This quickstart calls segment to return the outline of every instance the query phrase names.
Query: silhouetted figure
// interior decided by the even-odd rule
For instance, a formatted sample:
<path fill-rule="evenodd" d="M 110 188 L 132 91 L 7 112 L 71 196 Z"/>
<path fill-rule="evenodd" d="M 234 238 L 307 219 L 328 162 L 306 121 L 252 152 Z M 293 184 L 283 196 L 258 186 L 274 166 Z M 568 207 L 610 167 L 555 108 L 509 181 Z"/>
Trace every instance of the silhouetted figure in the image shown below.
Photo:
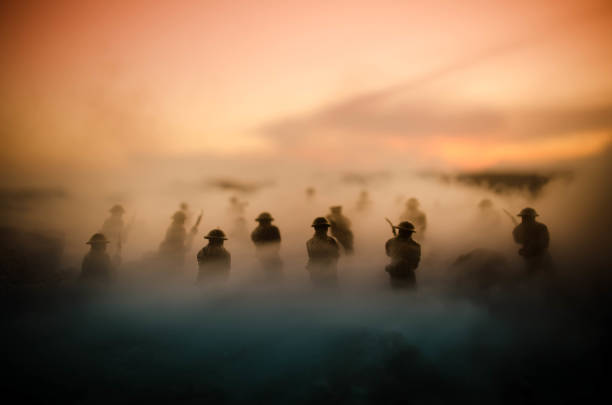
<path fill-rule="evenodd" d="M 232 216 L 236 217 L 240 217 L 244 216 L 246 207 L 248 206 L 248 202 L 244 201 L 240 201 L 237 196 L 232 196 L 229 200 L 230 205 L 229 207 L 229 211 Z"/>
<path fill-rule="evenodd" d="M 229 233 L 232 238 L 241 242 L 247 241 L 249 236 L 249 230 L 247 224 L 246 218 L 242 217 L 238 217 L 234 220 L 233 227 Z"/>
<path fill-rule="evenodd" d="M 184 265 L 185 254 L 189 249 L 194 234 L 193 229 L 188 236 L 185 226 L 186 218 L 184 211 L 178 211 L 171 217 L 173 221 L 167 230 L 164 239 L 159 248 L 159 255 L 163 265 L 168 266 L 172 269 L 181 269 Z"/>
<path fill-rule="evenodd" d="M 305 191 L 307 200 L 313 200 L 316 194 L 316 192 L 315 188 L 311 187 L 307 187 Z"/>
<path fill-rule="evenodd" d="M 501 217 L 499 213 L 495 208 L 493 203 L 489 198 L 484 198 L 479 202 L 478 207 L 478 214 L 480 222 L 486 227 L 498 227 L 501 223 Z"/>
<path fill-rule="evenodd" d="M 417 198 L 410 198 L 406 203 L 405 209 L 401 216 L 400 215 L 400 220 L 410 222 L 415 225 L 415 232 L 418 232 L 420 234 L 420 238 L 424 238 L 425 233 L 427 225 L 426 215 L 420 208 L 420 204 Z"/>
<path fill-rule="evenodd" d="M 111 278 L 112 265 L 110 257 L 106 251 L 107 245 L 109 242 L 102 233 L 95 233 L 86 244 L 90 244 L 90 250 L 85 256 L 82 262 L 80 278 L 80 281 L 95 283 L 108 283 Z"/>
<path fill-rule="evenodd" d="M 370 199 L 368 191 L 364 190 L 360 193 L 356 206 L 357 210 L 362 212 L 367 210 L 371 207 L 372 203 L 371 199 Z"/>
<path fill-rule="evenodd" d="M 309 260 L 307 266 L 311 280 L 315 285 L 328 286 L 337 284 L 337 263 L 339 256 L 339 244 L 334 238 L 327 235 L 327 232 L 330 225 L 326 218 L 322 217 L 317 217 L 313 222 L 312 227 L 314 227 L 315 233 L 313 237 L 306 243 Z"/>
<path fill-rule="evenodd" d="M 184 202 L 181 202 L 178 209 L 184 213 L 186 218 L 186 221 L 187 223 L 190 219 L 192 215 L 188 203 Z"/>
<path fill-rule="evenodd" d="M 223 246 L 225 240 L 227 240 L 223 231 L 219 229 L 213 229 L 203 238 L 208 239 L 208 244 L 199 251 L 197 255 L 197 259 L 199 268 L 197 282 L 220 280 L 226 279 L 229 275 L 231 266 L 231 255 Z"/>
<path fill-rule="evenodd" d="M 270 276 L 278 276 L 282 269 L 282 262 L 279 255 L 281 236 L 278 227 L 272 225 L 273 217 L 267 212 L 263 212 L 255 219 L 259 224 L 251 234 L 251 238 L 256 247 L 256 253 L 262 267 Z"/>
<path fill-rule="evenodd" d="M 353 234 L 350 228 L 351 224 L 350 220 L 342 214 L 342 206 L 330 206 L 331 213 L 326 216 L 331 226 L 331 233 L 343 247 L 346 253 L 351 255 L 353 252 Z"/>
<path fill-rule="evenodd" d="M 116 204 L 109 210 L 111 216 L 104 221 L 100 232 L 107 237 L 111 246 L 113 251 L 117 251 L 119 250 L 125 236 L 125 226 L 123 218 L 125 211 L 122 205 Z"/>
<path fill-rule="evenodd" d="M 518 215 L 523 221 L 513 229 L 513 237 L 515 242 L 522 245 L 518 252 L 524 259 L 527 273 L 531 274 L 552 269 L 552 260 L 548 250 L 550 238 L 546 225 L 536 221 L 537 213 L 533 208 L 526 207 Z"/>
<path fill-rule="evenodd" d="M 394 227 L 399 233 L 393 238 L 388 240 L 385 245 L 386 254 L 391 258 L 391 263 L 386 266 L 386 271 L 389 273 L 392 287 L 397 288 L 416 288 L 416 282 L 415 271 L 420 261 L 421 253 L 421 248 L 419 244 L 412 239 L 412 235 L 415 231 L 414 225 L 407 220 Z"/>

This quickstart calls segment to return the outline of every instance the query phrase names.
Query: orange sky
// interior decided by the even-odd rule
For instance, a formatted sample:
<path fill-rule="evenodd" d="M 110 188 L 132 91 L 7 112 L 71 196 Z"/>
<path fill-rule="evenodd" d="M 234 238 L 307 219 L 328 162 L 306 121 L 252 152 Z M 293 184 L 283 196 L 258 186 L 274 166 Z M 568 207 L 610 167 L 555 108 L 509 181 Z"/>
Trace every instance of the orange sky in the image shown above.
<path fill-rule="evenodd" d="M 5 167 L 101 169 L 128 165 L 136 158 L 264 156 L 272 160 L 282 157 L 313 164 L 344 167 L 358 161 L 362 167 L 384 168 L 387 161 L 410 155 L 410 165 L 473 167 L 561 160 L 598 153 L 612 140 L 612 8 L 607 1 L 426 1 L 309 1 L 130 1 L 28 1 L 2 5 L 2 70 L 1 83 L 2 160 Z"/>

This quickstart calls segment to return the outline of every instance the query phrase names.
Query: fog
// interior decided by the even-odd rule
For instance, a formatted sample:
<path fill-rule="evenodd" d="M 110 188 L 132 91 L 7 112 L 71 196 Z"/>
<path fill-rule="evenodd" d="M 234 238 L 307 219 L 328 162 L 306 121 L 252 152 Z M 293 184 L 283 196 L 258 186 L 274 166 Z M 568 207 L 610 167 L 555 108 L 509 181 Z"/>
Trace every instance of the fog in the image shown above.
<path fill-rule="evenodd" d="M 305 242 L 313 233 L 310 224 L 315 217 L 327 215 L 331 205 L 341 205 L 353 224 L 356 255 L 340 259 L 340 278 L 348 283 L 361 279 L 386 278 L 383 269 L 387 259 L 384 252 L 384 242 L 392 236 L 386 217 L 397 223 L 407 198 L 416 197 L 427 216 L 428 227 L 424 235 L 415 234 L 415 239 L 423 244 L 423 259 L 418 278 L 427 278 L 454 261 L 457 256 L 476 248 L 486 248 L 500 251 L 510 259 L 517 259 L 517 247 L 511 239 L 512 222 L 504 210 L 516 215 L 524 206 L 534 206 L 551 232 L 551 251 L 554 257 L 577 254 L 572 247 L 578 245 L 591 248 L 607 237 L 600 224 L 607 222 L 605 209 L 608 188 L 606 155 L 569 165 L 565 170 L 573 176 L 554 177 L 535 194 L 528 187 L 489 188 L 486 184 L 465 184 L 461 182 L 443 182 L 417 171 L 373 172 L 318 170 L 257 170 L 250 167 L 241 174 L 239 169 L 223 172 L 212 170 L 206 175 L 196 168 L 182 167 L 169 172 L 164 167 L 147 175 L 136 169 L 125 169 L 125 175 L 117 174 L 96 184 L 84 184 L 86 176 L 56 180 L 55 187 L 41 186 L 39 191 L 24 191 L 16 186 L 3 191 L 3 224 L 30 231 L 61 233 L 64 239 L 63 267 L 76 275 L 87 248 L 86 242 L 92 234 L 99 231 L 112 205 L 118 203 L 125 207 L 124 221 L 130 227 L 122 251 L 123 266 L 116 273 L 117 283 L 138 273 L 140 277 L 148 277 L 141 260 L 157 250 L 180 202 L 188 202 L 190 215 L 185 227 L 190 230 L 201 210 L 203 217 L 186 260 L 185 274 L 194 280 L 197 269 L 195 254 L 206 242 L 203 237 L 209 230 L 219 227 L 230 236 L 225 245 L 234 258 L 230 282 L 247 279 L 255 273 L 254 248 L 247 235 L 236 234 L 235 217 L 244 216 L 248 233 L 256 226 L 255 217 L 265 210 L 272 214 L 283 238 L 281 251 L 287 279 L 307 279 Z M 486 197 L 494 203 L 489 218 L 480 218 L 478 203 Z M 230 212 L 230 197 L 246 202 L 243 215 Z M 359 194 L 367 190 L 371 204 L 360 212 L 357 206 Z M 307 187 L 315 188 L 314 196 L 307 198 Z"/>
<path fill-rule="evenodd" d="M 3 224 L 27 232 L 58 236 L 64 245 L 56 278 L 2 284 L 8 330 L 2 350 L 12 375 L 5 381 L 14 389 L 27 381 L 39 388 L 22 396 L 36 401 L 72 399 L 82 402 L 153 400 L 186 403 L 209 401 L 217 403 L 308 403 L 332 400 L 339 403 L 480 401 L 490 403 L 572 401 L 601 393 L 607 379 L 609 300 L 609 185 L 610 159 L 608 154 L 567 165 L 573 176 L 549 181 L 537 196 L 519 188 L 495 192 L 490 188 L 438 180 L 415 171 L 377 173 L 296 169 L 291 171 L 255 170 L 202 171 L 177 169 L 170 173 L 162 168 L 140 178 L 136 168 L 115 182 L 101 180 L 96 187 L 77 175 L 54 185 L 64 190 L 60 198 L 31 198 L 26 208 L 4 203 Z M 341 205 L 353 224 L 356 254 L 339 258 L 339 288 L 327 292 L 312 288 L 307 274 L 305 241 L 312 236 L 311 220 L 328 212 L 331 205 Z M 422 244 L 423 257 L 417 272 L 418 289 L 412 292 L 390 290 L 383 243 L 393 235 L 385 217 L 397 224 L 407 198 L 417 197 L 428 220 L 427 231 L 414 237 Z M 112 285 L 92 290 L 76 283 L 88 238 L 99 230 L 112 204 L 124 204 L 126 223 L 132 223 Z M 513 225 L 503 208 L 514 215 L 526 205 L 536 208 L 551 234 L 551 251 L 556 267 L 553 275 L 526 279 L 511 234 Z M 249 234 L 260 211 L 270 211 L 281 231 L 284 280 L 279 282 L 264 282 L 248 235 L 237 235 L 229 200 L 232 195 L 247 203 L 244 214 Z M 189 229 L 202 209 L 203 218 L 183 269 L 154 270 L 152 259 L 180 202 L 190 204 Z M 230 235 L 225 247 L 233 254 L 230 278 L 224 284 L 196 285 L 196 253 L 205 243 L 204 234 L 218 226 Z M 458 257 L 477 248 L 498 252 L 507 259 L 501 265 L 471 262 L 464 266 L 454 265 Z M 477 206 L 484 197 L 493 201 L 494 215 L 484 219 Z M 357 198 L 366 189 L 372 204 L 364 211 L 357 210 Z M 306 198 L 307 187 L 316 188 L 314 196 Z M 44 259 L 33 264 L 45 268 Z"/>

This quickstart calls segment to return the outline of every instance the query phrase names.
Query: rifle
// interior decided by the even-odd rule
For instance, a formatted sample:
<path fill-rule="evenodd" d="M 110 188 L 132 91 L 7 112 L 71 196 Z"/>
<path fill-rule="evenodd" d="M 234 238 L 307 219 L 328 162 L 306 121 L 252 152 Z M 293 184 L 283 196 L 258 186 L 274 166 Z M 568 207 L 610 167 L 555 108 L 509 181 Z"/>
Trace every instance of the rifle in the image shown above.
<path fill-rule="evenodd" d="M 506 213 L 515 226 L 519 225 L 518 224 L 518 221 L 516 219 L 508 210 L 504 209 L 503 208 L 503 212 Z"/>
<path fill-rule="evenodd" d="M 390 225 L 394 236 L 397 236 L 396 229 L 396 228 L 389 219 L 385 217 L 385 219 L 389 224 Z"/>
<path fill-rule="evenodd" d="M 198 228 L 200 223 L 203 216 L 203 211 L 202 209 L 195 223 L 191 229 L 192 234 L 193 233 L 197 233 Z"/>

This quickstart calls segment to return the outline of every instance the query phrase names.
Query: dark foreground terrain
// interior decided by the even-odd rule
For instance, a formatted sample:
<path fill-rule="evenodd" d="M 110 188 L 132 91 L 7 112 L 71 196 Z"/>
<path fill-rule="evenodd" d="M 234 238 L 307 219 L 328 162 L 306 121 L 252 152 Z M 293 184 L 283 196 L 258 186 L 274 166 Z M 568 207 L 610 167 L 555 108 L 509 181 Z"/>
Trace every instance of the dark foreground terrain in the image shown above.
<path fill-rule="evenodd" d="M 273 291 L 251 286 L 235 286 L 224 290 L 204 291 L 192 287 L 136 288 L 119 287 L 98 291 L 72 287 L 14 287 L 2 289 L 2 359 L 6 373 L 2 381 L 4 397 L 14 394 L 23 403 L 265 403 L 316 403 L 329 402 L 355 404 L 538 403 L 591 403 L 608 394 L 611 374 L 610 329 L 612 309 L 608 277 L 594 276 L 577 280 L 536 280 L 480 290 L 460 290 L 438 286 L 427 286 L 410 294 L 371 290 L 323 292 L 294 288 Z"/>

